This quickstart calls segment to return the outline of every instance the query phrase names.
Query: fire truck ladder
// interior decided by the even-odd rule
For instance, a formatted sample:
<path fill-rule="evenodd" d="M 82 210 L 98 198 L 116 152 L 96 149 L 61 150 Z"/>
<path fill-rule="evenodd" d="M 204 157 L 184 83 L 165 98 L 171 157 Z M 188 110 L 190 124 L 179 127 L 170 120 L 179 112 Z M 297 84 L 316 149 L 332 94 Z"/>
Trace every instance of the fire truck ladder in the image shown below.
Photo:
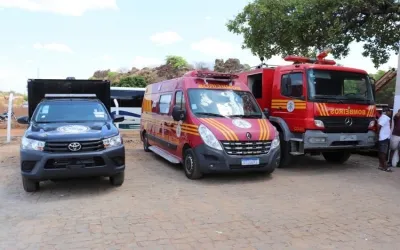
<path fill-rule="evenodd" d="M 381 90 L 382 89 L 395 78 L 396 78 L 397 73 L 396 69 L 392 68 L 383 75 L 380 79 L 375 82 L 375 91 L 377 92 Z"/>

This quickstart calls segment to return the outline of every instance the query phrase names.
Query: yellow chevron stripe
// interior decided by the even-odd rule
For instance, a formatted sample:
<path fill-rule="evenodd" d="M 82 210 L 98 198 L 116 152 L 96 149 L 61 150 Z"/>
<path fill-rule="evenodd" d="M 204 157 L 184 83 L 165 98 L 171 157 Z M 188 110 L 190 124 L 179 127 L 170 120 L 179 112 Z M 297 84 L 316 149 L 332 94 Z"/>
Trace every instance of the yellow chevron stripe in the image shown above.
<path fill-rule="evenodd" d="M 321 109 L 318 102 L 317 104 L 316 102 L 316 106 L 319 114 L 322 115 L 322 113 Z"/>
<path fill-rule="evenodd" d="M 238 140 L 238 138 L 234 132 L 229 128 L 223 124 L 211 118 L 209 118 L 209 121 L 222 129 L 228 134 L 232 141 L 233 140 Z"/>
<path fill-rule="evenodd" d="M 230 135 L 223 127 L 219 126 L 219 124 L 214 123 L 214 121 L 209 118 L 203 118 L 202 120 L 208 123 L 212 126 L 214 127 L 220 132 L 224 135 L 227 140 L 233 140 L 233 139 Z"/>
<path fill-rule="evenodd" d="M 265 132 L 264 125 L 263 127 L 262 120 L 258 119 L 258 122 L 260 131 L 259 140 L 263 140 Z"/>
<path fill-rule="evenodd" d="M 327 116 L 329 116 L 329 112 L 327 107 L 325 103 L 324 102 L 323 106 Z"/>
<path fill-rule="evenodd" d="M 266 130 L 266 135 L 264 139 L 264 140 L 268 140 L 270 134 L 269 127 L 266 121 L 267 120 L 262 120 L 262 123 L 264 123 L 264 126 Z"/>

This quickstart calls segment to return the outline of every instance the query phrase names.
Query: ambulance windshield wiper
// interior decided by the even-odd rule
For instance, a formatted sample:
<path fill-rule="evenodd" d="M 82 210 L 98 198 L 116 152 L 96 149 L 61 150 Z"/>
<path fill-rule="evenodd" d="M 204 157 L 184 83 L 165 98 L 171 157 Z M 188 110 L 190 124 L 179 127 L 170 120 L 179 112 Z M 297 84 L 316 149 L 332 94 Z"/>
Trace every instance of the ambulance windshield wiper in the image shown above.
<path fill-rule="evenodd" d="M 228 118 L 225 116 L 220 114 L 214 113 L 201 112 L 197 112 L 194 114 L 199 115 L 203 115 L 210 116 L 221 117 Z"/>
<path fill-rule="evenodd" d="M 260 114 L 250 114 L 248 115 L 234 115 L 228 116 L 231 118 L 262 118 L 262 115 Z"/>

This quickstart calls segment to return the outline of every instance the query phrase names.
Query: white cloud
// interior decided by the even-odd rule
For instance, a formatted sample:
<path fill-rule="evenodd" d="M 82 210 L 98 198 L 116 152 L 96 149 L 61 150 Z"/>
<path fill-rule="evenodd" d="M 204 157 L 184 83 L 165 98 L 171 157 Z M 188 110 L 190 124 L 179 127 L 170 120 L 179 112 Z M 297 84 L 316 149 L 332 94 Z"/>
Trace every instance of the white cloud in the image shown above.
<path fill-rule="evenodd" d="M 29 59 L 25 61 L 27 62 L 26 63 L 30 64 L 34 62 L 33 60 Z"/>
<path fill-rule="evenodd" d="M 213 38 L 207 38 L 197 42 L 193 43 L 191 46 L 192 49 L 196 51 L 200 52 L 208 56 L 221 57 L 229 56 L 230 54 L 234 53 L 235 49 L 235 48 L 232 44 L 228 42 L 224 42 Z"/>
<path fill-rule="evenodd" d="M 207 20 L 211 20 L 213 18 L 210 16 L 206 16 L 205 19 Z"/>
<path fill-rule="evenodd" d="M 87 11 L 93 10 L 110 9 L 118 9 L 117 5 L 116 0 L 0 0 L 0 8 L 15 8 L 38 12 L 50 12 L 65 15 L 75 16 L 79 16 L 83 15 Z"/>
<path fill-rule="evenodd" d="M 178 42 L 182 40 L 182 38 L 179 34 L 175 32 L 167 31 L 168 32 L 163 32 L 157 33 L 151 36 L 150 39 L 153 43 L 155 43 L 159 45 L 167 45 L 172 44 Z"/>
<path fill-rule="evenodd" d="M 155 67 L 160 65 L 164 63 L 164 61 L 163 60 L 158 58 L 144 57 L 140 56 L 136 56 L 133 61 L 132 63 L 133 67 L 135 67 L 141 69 L 145 67 Z"/>
<path fill-rule="evenodd" d="M 64 44 L 55 43 L 51 43 L 45 44 L 37 43 L 33 45 L 33 48 L 38 49 L 38 50 L 43 49 L 47 50 L 60 52 L 71 53 L 73 52 L 71 48 L 68 46 Z"/>

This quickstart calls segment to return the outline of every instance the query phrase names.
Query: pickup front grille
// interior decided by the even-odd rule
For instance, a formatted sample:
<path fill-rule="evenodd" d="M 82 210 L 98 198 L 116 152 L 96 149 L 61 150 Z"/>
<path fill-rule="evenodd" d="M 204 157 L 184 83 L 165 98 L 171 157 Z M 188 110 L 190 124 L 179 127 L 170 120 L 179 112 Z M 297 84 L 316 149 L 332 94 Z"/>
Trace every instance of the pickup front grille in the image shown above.
<path fill-rule="evenodd" d="M 238 141 L 234 142 L 230 141 L 221 141 L 222 144 L 226 153 L 230 155 L 255 155 L 266 154 L 270 151 L 272 141 Z"/>
<path fill-rule="evenodd" d="M 101 140 L 94 140 L 90 141 L 80 141 L 62 142 L 46 142 L 44 149 L 44 151 L 49 152 L 59 153 L 64 152 L 88 152 L 99 151 L 104 149 L 103 141 Z M 81 149 L 77 151 L 71 151 L 68 147 L 70 143 L 73 143 L 76 142 L 80 144 L 81 145 Z"/>

